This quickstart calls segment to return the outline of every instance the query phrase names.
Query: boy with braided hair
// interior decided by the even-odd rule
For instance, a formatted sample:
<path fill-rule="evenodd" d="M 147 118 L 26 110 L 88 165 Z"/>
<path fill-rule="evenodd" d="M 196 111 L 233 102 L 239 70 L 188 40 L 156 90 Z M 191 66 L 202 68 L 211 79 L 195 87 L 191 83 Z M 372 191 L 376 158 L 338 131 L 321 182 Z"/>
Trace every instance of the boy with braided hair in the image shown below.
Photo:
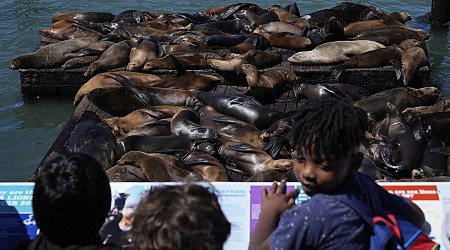
<path fill-rule="evenodd" d="M 415 225 L 423 230 L 426 224 L 423 213 L 419 207 L 405 198 L 391 194 L 378 185 L 368 176 L 357 171 L 364 157 L 358 150 L 365 137 L 365 133 L 367 125 L 367 115 L 363 110 L 354 106 L 348 102 L 332 99 L 309 101 L 301 106 L 294 118 L 291 133 L 291 143 L 295 151 L 294 160 L 294 171 L 297 179 L 301 184 L 302 190 L 311 198 L 298 205 L 294 205 L 295 196 L 300 192 L 296 189 L 285 194 L 286 183 L 282 181 L 279 186 L 275 181 L 269 191 L 263 189 L 262 207 L 258 223 L 251 238 L 249 249 L 307 249 L 369 249 L 370 243 L 371 228 L 351 207 L 333 197 L 342 194 L 357 198 L 373 211 L 389 210 L 394 214 L 401 215 Z"/>

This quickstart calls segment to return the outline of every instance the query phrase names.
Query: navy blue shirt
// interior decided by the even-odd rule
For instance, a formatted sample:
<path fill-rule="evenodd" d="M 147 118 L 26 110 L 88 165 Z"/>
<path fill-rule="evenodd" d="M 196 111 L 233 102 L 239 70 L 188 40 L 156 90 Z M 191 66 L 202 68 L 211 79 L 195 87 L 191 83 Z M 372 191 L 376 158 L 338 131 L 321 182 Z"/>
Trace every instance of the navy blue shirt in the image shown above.
<path fill-rule="evenodd" d="M 293 206 L 282 214 L 279 222 L 276 228 L 270 237 L 270 241 L 271 249 L 283 250 L 300 249 L 369 249 L 370 237 L 371 229 L 360 217 L 354 210 L 342 202 L 332 198 L 333 194 L 326 195 L 316 195 L 298 205 Z M 389 193 L 366 175 L 361 173 L 357 173 L 348 177 L 342 185 L 338 188 L 334 194 L 350 194 L 355 195 L 360 198 L 373 213 L 382 209 L 391 211 L 392 213 L 402 215 L 406 218 L 411 212 L 411 208 L 407 201 L 403 198 Z"/>

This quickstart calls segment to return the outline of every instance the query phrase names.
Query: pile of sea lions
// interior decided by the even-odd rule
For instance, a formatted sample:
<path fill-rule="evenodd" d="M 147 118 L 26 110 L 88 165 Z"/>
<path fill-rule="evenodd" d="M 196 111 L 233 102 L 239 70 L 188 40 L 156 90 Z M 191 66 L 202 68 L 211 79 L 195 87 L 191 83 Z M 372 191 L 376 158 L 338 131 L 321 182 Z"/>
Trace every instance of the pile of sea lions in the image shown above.
<path fill-rule="evenodd" d="M 295 181 L 292 171 L 292 149 L 289 144 L 289 133 L 296 107 L 306 104 L 305 100 L 324 98 L 345 99 L 368 112 L 370 130 L 367 134 L 368 143 L 360 149 L 366 157 L 360 169 L 376 180 L 446 179 L 450 173 L 447 164 L 450 124 L 449 104 L 436 87 L 410 87 L 409 82 L 418 69 L 428 63 L 425 41 L 431 37 L 426 32 L 410 28 L 404 23 L 412 18 L 405 12 L 386 13 L 376 7 L 344 2 L 334 7 L 303 15 L 295 3 L 285 6 L 273 5 L 265 9 L 250 3 L 242 3 L 214 8 L 192 14 L 186 13 L 165 14 L 134 10 L 128 10 L 116 15 L 94 12 L 71 12 L 54 14 L 52 27 L 39 31 L 42 35 L 61 40 L 14 59 L 9 68 L 70 68 L 85 67 L 84 75 L 91 77 L 80 89 L 74 99 L 74 106 L 85 98 L 108 115 L 102 119 L 95 113 L 86 110 L 62 150 L 87 152 L 101 162 L 111 181 L 180 181 L 184 180 L 233 181 L 270 181 L 284 178 Z M 288 64 L 311 65 L 336 65 L 333 75 L 338 81 L 342 72 L 349 68 L 393 66 L 398 79 L 402 78 L 404 86 L 373 93 L 355 85 L 340 83 L 309 84 L 296 75 Z M 224 83 L 220 76 L 230 73 L 236 74 L 227 93 L 220 92 L 218 86 Z M 160 69 L 176 70 L 177 75 L 157 76 L 151 72 Z M 293 103 L 294 109 L 276 109 L 282 103 Z"/>

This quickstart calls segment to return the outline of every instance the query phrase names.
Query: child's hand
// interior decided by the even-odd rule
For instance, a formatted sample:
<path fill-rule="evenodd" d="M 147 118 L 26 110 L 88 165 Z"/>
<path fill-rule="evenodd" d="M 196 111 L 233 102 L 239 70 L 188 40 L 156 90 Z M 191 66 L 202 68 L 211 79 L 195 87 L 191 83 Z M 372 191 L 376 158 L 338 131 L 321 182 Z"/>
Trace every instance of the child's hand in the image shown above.
<path fill-rule="evenodd" d="M 276 181 L 274 181 L 268 193 L 266 188 L 263 188 L 262 193 L 262 211 L 270 211 L 278 216 L 284 211 L 292 206 L 295 202 L 295 197 L 299 194 L 299 190 L 295 189 L 286 194 L 286 180 L 281 180 L 279 187 Z"/>

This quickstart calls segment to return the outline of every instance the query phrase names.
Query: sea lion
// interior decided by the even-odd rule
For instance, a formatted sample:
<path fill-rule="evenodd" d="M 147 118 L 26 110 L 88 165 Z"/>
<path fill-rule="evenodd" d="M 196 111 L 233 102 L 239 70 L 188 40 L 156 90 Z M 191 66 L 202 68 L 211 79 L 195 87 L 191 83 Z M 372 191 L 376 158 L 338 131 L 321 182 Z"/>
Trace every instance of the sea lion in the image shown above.
<path fill-rule="evenodd" d="M 243 42 L 247 39 L 248 35 L 248 34 L 228 35 L 216 34 L 214 35 L 209 35 L 205 37 L 204 41 L 208 46 L 212 47 L 216 46 L 221 47 L 231 47 L 239 44 Z"/>
<path fill-rule="evenodd" d="M 123 133 L 127 133 L 135 127 L 143 125 L 152 122 L 171 117 L 181 110 L 191 110 L 191 108 L 182 106 L 161 105 L 159 106 L 155 106 L 139 109 L 132 112 L 122 117 L 116 117 L 106 118 L 102 121 L 115 131 L 121 130 Z"/>
<path fill-rule="evenodd" d="M 167 136 L 144 136 L 134 135 L 132 136 L 128 136 L 122 139 L 117 142 L 116 151 L 117 158 L 121 158 L 125 153 L 132 151 L 140 151 L 148 153 L 163 152 L 173 152 L 179 150 L 191 150 L 194 145 L 192 141 L 186 136 L 171 135 Z"/>
<path fill-rule="evenodd" d="M 226 33 L 231 34 L 238 34 L 242 32 L 246 33 L 244 32 L 250 33 L 253 31 L 248 21 L 244 19 L 237 18 L 233 20 L 219 20 L 214 22 L 210 22 L 201 24 L 194 24 L 192 28 L 194 30 L 200 30 L 204 28 L 213 28 Z"/>
<path fill-rule="evenodd" d="M 288 181 L 298 181 L 294 178 L 295 179 L 286 179 L 286 174 L 289 170 L 288 171 L 279 169 L 272 169 L 268 170 L 264 170 L 257 173 L 245 181 L 246 182 L 269 182 L 285 180 Z"/>
<path fill-rule="evenodd" d="M 410 121 L 411 120 L 415 117 L 421 116 L 427 114 L 441 112 L 445 112 L 450 111 L 450 100 L 442 99 L 432 105 L 420 106 L 408 108 L 404 109 L 402 113 L 406 119 Z"/>
<path fill-rule="evenodd" d="M 239 169 L 244 172 L 248 176 L 252 176 L 259 172 L 266 170 L 275 169 L 287 170 L 292 168 L 292 164 L 291 160 L 285 159 L 281 159 L 275 160 L 268 154 L 264 150 L 256 148 L 250 145 L 241 143 L 231 142 L 225 142 L 219 147 L 218 152 L 221 158 L 228 164 Z"/>
<path fill-rule="evenodd" d="M 79 38 L 61 41 L 56 43 L 50 44 L 39 49 L 33 52 L 24 54 L 14 58 L 8 68 L 15 70 L 20 69 L 32 69 L 53 68 L 57 68 L 61 66 L 66 60 L 64 55 L 68 53 L 76 52 L 87 47 L 94 42 L 95 42 L 99 39 L 91 36 L 90 38 Z"/>
<path fill-rule="evenodd" d="M 346 60 L 341 64 L 335 68 L 332 74 L 335 79 L 338 79 L 341 74 L 345 69 L 350 68 L 373 68 L 387 66 L 392 66 L 394 67 L 397 79 L 399 80 L 402 74 L 401 72 L 402 64 L 401 59 L 403 51 L 400 47 L 396 46 L 387 46 L 389 47 L 381 48 L 365 52 L 354 56 Z"/>
<path fill-rule="evenodd" d="M 104 170 L 106 170 L 113 166 L 117 159 L 114 150 L 116 146 L 116 141 L 114 136 L 110 130 L 94 112 L 90 111 L 85 111 L 78 121 L 77 124 L 68 138 L 62 147 L 62 149 L 70 152 L 79 152 L 87 154 L 91 156 L 101 164 Z"/>
<path fill-rule="evenodd" d="M 270 33 L 288 33 L 293 35 L 302 36 L 305 31 L 306 27 L 300 27 L 296 25 L 287 23 L 282 21 L 276 21 L 274 22 L 270 22 L 259 26 L 252 32 L 257 33 L 265 33 L 263 32 Z"/>
<path fill-rule="evenodd" d="M 404 24 L 409 21 L 412 20 L 412 16 L 407 12 L 400 12 L 394 11 L 396 12 L 391 12 L 387 14 L 389 17 L 403 24 Z"/>
<path fill-rule="evenodd" d="M 252 98 L 247 96 L 241 96 L 197 91 L 197 97 L 202 101 L 204 105 L 209 105 L 222 114 L 236 118 L 249 123 L 260 129 L 264 129 L 269 126 L 278 119 L 289 116 L 289 114 L 270 110 L 264 107 L 258 102 Z"/>
<path fill-rule="evenodd" d="M 281 48 L 298 51 L 300 50 L 309 48 L 312 44 L 310 39 L 306 37 L 301 36 L 291 35 L 288 33 L 273 33 L 273 34 L 266 32 L 262 32 L 258 34 L 260 34 L 265 37 L 272 47 L 276 47 Z"/>
<path fill-rule="evenodd" d="M 338 63 L 342 62 L 348 59 L 353 56 L 369 51 L 386 47 L 379 43 L 373 41 L 367 40 L 356 40 L 354 41 L 337 41 L 325 43 L 318 46 L 310 51 L 304 51 L 298 52 L 294 54 L 287 59 L 291 63 L 303 65 L 318 65 Z"/>
<path fill-rule="evenodd" d="M 186 169 L 182 161 L 176 157 L 171 155 L 166 154 L 154 153 L 148 153 L 136 151 L 126 153 L 121 159 L 118 160 L 118 165 L 128 164 L 132 164 L 138 166 L 142 168 L 149 182 L 172 182 L 195 181 L 201 181 L 203 178 L 198 174 L 190 171 Z"/>
<path fill-rule="evenodd" d="M 280 97 L 286 92 L 292 89 L 293 84 L 298 83 L 298 77 L 292 70 L 285 67 L 277 67 L 268 69 L 261 74 L 255 66 L 251 64 L 243 64 L 239 66 L 240 72 L 244 73 L 246 77 L 247 83 L 249 87 L 249 91 L 245 94 L 253 96 L 263 104 L 273 103 L 276 99 Z"/>
<path fill-rule="evenodd" d="M 363 160 L 360 167 L 359 166 L 358 172 L 361 172 L 371 177 L 374 181 L 383 180 L 387 180 L 394 181 L 394 178 L 391 176 L 386 176 L 376 164 L 366 155 L 364 155 Z"/>
<path fill-rule="evenodd" d="M 141 38 L 132 38 L 131 41 L 133 45 L 129 53 L 129 60 L 128 64 L 126 68 L 127 71 L 141 71 L 147 61 L 158 57 L 158 50 L 157 46 L 154 42 Z"/>
<path fill-rule="evenodd" d="M 446 162 L 447 156 L 442 154 L 437 153 L 430 151 L 434 148 L 438 148 L 445 147 L 445 143 L 441 140 L 436 138 L 431 138 L 425 146 L 423 152 L 422 158 L 418 168 L 413 169 L 412 174 L 411 172 L 412 178 L 418 179 L 426 177 L 439 176 L 445 175 L 446 169 Z"/>
<path fill-rule="evenodd" d="M 157 58 L 147 61 L 142 70 L 146 72 L 159 69 L 169 69 L 174 70 L 178 67 L 175 65 L 173 57 L 175 57 L 177 61 L 181 64 L 184 69 L 206 69 L 210 68 L 210 63 L 208 63 L 208 58 L 223 59 L 218 54 L 212 53 L 182 53 L 184 54 L 168 55 L 161 58 Z"/>
<path fill-rule="evenodd" d="M 224 115 L 220 113 L 215 110 L 210 106 L 205 106 L 199 109 L 200 117 L 200 124 L 213 129 L 217 132 L 220 137 L 229 140 L 242 143 L 245 143 L 261 149 L 264 147 L 264 141 L 260 137 L 260 131 L 254 126 L 248 123 L 232 117 Z"/>
<path fill-rule="evenodd" d="M 422 48 L 418 47 L 414 47 L 405 51 L 401 56 L 401 66 L 402 64 L 401 70 L 403 78 L 403 82 L 404 86 L 406 86 L 410 85 L 410 82 L 413 77 L 416 73 L 417 70 L 424 66 L 425 66 L 429 65 L 429 61 L 427 56 L 425 52 Z"/>
<path fill-rule="evenodd" d="M 166 77 L 158 81 L 153 82 L 150 84 L 144 86 L 148 86 L 170 88 L 184 89 L 188 90 L 191 89 L 195 89 L 205 91 L 209 91 L 214 87 L 221 83 L 221 79 L 215 75 L 205 74 L 199 74 L 191 72 L 187 72 L 178 76 Z"/>
<path fill-rule="evenodd" d="M 288 11 L 279 5 L 275 4 L 268 7 L 267 10 L 274 12 L 278 17 L 278 18 L 281 22 L 290 23 L 297 25 L 298 24 L 296 23 L 300 21 L 300 17 Z"/>
<path fill-rule="evenodd" d="M 68 26 L 60 28 L 44 28 L 39 30 L 38 33 L 43 36 L 52 38 L 60 40 L 65 40 L 77 38 L 83 38 L 94 37 L 99 38 L 104 34 L 91 28 L 86 26 L 80 25 L 74 20 L 63 20 L 66 22 L 72 22 Z"/>
<path fill-rule="evenodd" d="M 260 15 L 258 15 L 252 11 L 247 9 L 245 10 L 239 10 L 232 15 L 236 18 L 242 18 L 248 20 L 253 30 L 260 25 L 271 22 L 275 21 L 279 21 L 279 20 L 278 16 L 274 13 L 275 12 L 269 11 Z"/>
<path fill-rule="evenodd" d="M 450 131 L 450 112 L 446 111 L 447 112 L 438 112 L 421 115 L 413 118 L 409 123 L 409 124 L 415 135 L 417 139 L 425 145 L 428 141 L 434 138 L 438 138 L 444 141 L 446 145 L 450 145 L 450 134 L 447 132 Z"/>
<path fill-rule="evenodd" d="M 114 19 L 115 15 L 111 13 L 107 12 L 55 12 L 54 14 L 53 12 L 51 19 L 52 23 L 59 22 L 57 21 L 71 19 L 81 20 L 99 23 L 107 22 L 111 22 Z"/>
<path fill-rule="evenodd" d="M 72 58 L 66 61 L 65 62 L 61 67 L 63 69 L 68 69 L 79 68 L 87 66 L 99 59 L 100 56 L 98 55 L 93 55 L 91 56 L 85 56 Z"/>
<path fill-rule="evenodd" d="M 350 101 L 352 100 L 346 93 L 342 91 L 338 88 L 334 87 L 333 84 L 315 84 L 301 83 L 299 84 L 295 84 L 293 87 L 295 97 L 299 100 L 304 98 L 310 100 L 325 98 L 334 98 L 342 100 L 346 100 Z"/>
<path fill-rule="evenodd" d="M 187 136 L 193 141 L 205 140 L 212 141 L 217 141 L 218 135 L 215 129 L 206 126 L 200 125 L 200 119 L 199 115 L 196 111 L 190 110 L 181 110 L 173 116 L 170 128 L 173 135 Z"/>
<path fill-rule="evenodd" d="M 412 29 L 394 25 L 395 26 L 389 25 L 391 26 L 386 26 L 378 28 L 374 28 L 366 31 L 354 37 L 355 40 L 370 40 L 375 41 L 387 46 L 394 44 L 399 44 L 408 39 L 414 39 L 420 41 L 427 40 L 430 38 L 430 34 L 426 32 L 418 30 L 414 30 Z"/>
<path fill-rule="evenodd" d="M 109 48 L 105 50 L 98 60 L 91 64 L 86 70 L 84 74 L 86 76 L 90 76 L 98 72 L 113 69 L 127 65 L 129 61 L 129 54 L 132 47 L 131 41 L 125 40 L 110 46 Z"/>
<path fill-rule="evenodd" d="M 116 165 L 105 171 L 106 174 L 110 182 L 141 182 L 148 181 L 148 180 L 143 169 L 140 167 L 133 165 L 129 165 L 126 164 L 122 165 Z"/>
<path fill-rule="evenodd" d="M 282 57 L 281 52 L 269 51 L 254 50 L 250 50 L 244 54 L 234 58 L 230 59 L 206 59 L 212 69 L 215 69 L 221 71 L 236 71 L 240 65 L 246 63 L 255 65 L 258 68 L 262 68 L 274 66 L 282 61 Z"/>
<path fill-rule="evenodd" d="M 201 104 L 195 95 L 194 91 L 175 89 L 171 89 L 152 87 L 126 86 L 128 87 L 122 87 L 110 89 L 95 89 L 89 93 L 88 99 L 99 108 L 108 113 L 114 116 L 124 116 L 135 110 L 152 106 L 165 105 L 185 106 L 198 108 Z"/>
<path fill-rule="evenodd" d="M 225 167 L 213 156 L 209 154 L 197 151 L 187 151 L 187 153 L 182 155 L 181 159 L 188 169 L 192 171 L 201 175 L 204 180 L 211 182 L 221 182 L 229 180 Z"/>
<path fill-rule="evenodd" d="M 431 105 L 437 102 L 442 97 L 442 93 L 435 87 L 425 87 L 417 89 L 405 87 L 399 87 L 387 90 L 376 93 L 353 103 L 356 106 L 361 108 L 367 112 L 371 126 L 385 117 L 388 112 L 387 102 L 389 102 L 397 107 L 401 111 L 409 107 L 414 107 L 418 106 Z"/>
<path fill-rule="evenodd" d="M 386 16 L 387 18 L 383 19 L 367 20 L 350 23 L 344 27 L 345 36 L 350 37 L 354 37 L 368 30 L 375 28 L 383 27 L 388 26 L 404 26 L 404 24 Z"/>
<path fill-rule="evenodd" d="M 148 74 L 135 72 L 121 71 L 114 72 L 106 72 L 98 74 L 93 77 L 86 82 L 80 88 L 75 95 L 73 105 L 77 106 L 82 99 L 84 95 L 88 94 L 93 90 L 98 88 L 109 89 L 117 87 L 126 86 L 130 84 L 138 86 L 145 86 L 150 83 L 157 81 L 162 79 L 160 77 L 152 74 Z"/>
<path fill-rule="evenodd" d="M 389 114 L 389 122 L 388 139 L 384 149 L 381 153 L 383 159 L 387 167 L 393 170 L 397 173 L 401 172 L 406 173 L 417 167 L 420 162 L 422 155 L 422 151 L 420 143 L 415 137 L 411 129 L 404 118 L 395 105 L 394 105 L 387 101 L 387 105 Z M 392 161 L 392 152 L 396 150 L 400 153 L 401 159 L 399 162 Z"/>
<path fill-rule="evenodd" d="M 113 131 L 117 141 L 121 140 L 126 137 L 129 136 L 137 135 L 154 136 L 165 136 L 172 135 L 171 130 L 170 128 L 171 122 L 165 119 L 163 120 L 159 120 L 153 121 L 135 126 L 127 132 L 126 133 L 119 129 L 114 128 Z"/>

